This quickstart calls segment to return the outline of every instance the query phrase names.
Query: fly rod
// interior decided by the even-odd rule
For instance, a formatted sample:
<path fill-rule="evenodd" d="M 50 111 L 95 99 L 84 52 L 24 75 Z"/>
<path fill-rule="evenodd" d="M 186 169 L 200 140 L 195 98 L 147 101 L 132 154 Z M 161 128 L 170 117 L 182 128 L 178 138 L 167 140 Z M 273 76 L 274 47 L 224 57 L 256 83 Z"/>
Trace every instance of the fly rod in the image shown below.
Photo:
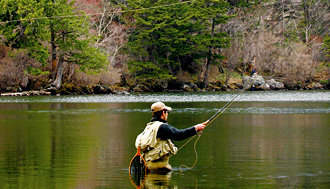
<path fill-rule="evenodd" d="M 211 117 L 205 122 L 207 122 L 206 125 L 207 126 L 210 124 L 222 114 L 230 105 L 234 103 L 235 99 L 241 94 L 241 92 L 239 93 L 230 101 L 226 104 Z M 187 144 L 196 136 L 198 135 L 196 135 L 192 137 L 177 150 L 180 150 Z M 199 137 L 201 136 L 201 132 L 198 133 Z M 197 138 L 196 142 L 196 144 L 198 140 Z"/>
<path fill-rule="evenodd" d="M 232 100 L 227 103 L 211 117 L 206 121 L 207 123 L 205 124 L 206 126 L 210 124 L 222 114 L 235 100 L 242 92 L 241 92 L 237 94 Z M 196 166 L 198 158 L 197 150 L 196 147 L 197 143 L 201 136 L 201 131 L 198 135 L 198 138 L 196 140 L 194 144 L 194 151 L 196 156 L 194 164 L 190 167 L 189 167 L 185 165 L 180 165 L 180 171 L 183 172 L 182 167 L 184 167 L 188 169 L 191 169 Z M 192 137 L 189 140 L 179 148 L 178 151 L 180 150 L 193 139 L 196 135 Z"/>
<path fill-rule="evenodd" d="M 238 94 L 230 101 L 213 115 L 212 117 L 207 120 L 206 126 L 210 124 L 211 123 L 216 119 L 230 106 L 240 94 L 240 93 Z"/>

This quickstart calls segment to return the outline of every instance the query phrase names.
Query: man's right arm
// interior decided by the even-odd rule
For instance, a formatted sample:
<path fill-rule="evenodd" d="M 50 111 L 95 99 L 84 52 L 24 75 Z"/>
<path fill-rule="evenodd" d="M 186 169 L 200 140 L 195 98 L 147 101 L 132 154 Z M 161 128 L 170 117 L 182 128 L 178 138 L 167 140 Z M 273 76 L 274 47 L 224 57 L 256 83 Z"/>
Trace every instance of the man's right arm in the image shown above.
<path fill-rule="evenodd" d="M 163 123 L 159 128 L 157 134 L 157 138 L 161 138 L 163 140 L 169 139 L 178 141 L 179 140 L 183 140 L 192 136 L 196 134 L 197 132 L 195 126 L 183 129 L 178 129 L 166 123 Z"/>

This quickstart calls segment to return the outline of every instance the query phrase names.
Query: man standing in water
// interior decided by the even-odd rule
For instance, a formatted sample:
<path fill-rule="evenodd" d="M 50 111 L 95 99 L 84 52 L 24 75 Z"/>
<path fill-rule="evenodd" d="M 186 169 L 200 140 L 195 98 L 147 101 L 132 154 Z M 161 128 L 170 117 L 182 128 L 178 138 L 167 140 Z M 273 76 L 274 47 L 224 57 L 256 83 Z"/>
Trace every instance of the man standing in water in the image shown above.
<path fill-rule="evenodd" d="M 202 123 L 185 129 L 178 129 L 168 124 L 167 121 L 169 113 L 172 109 L 161 102 L 156 102 L 151 105 L 151 110 L 153 114 L 151 121 L 147 125 L 145 129 L 137 138 L 135 144 L 136 147 L 140 146 L 145 160 L 147 169 L 150 171 L 170 171 L 173 169 L 169 163 L 169 159 L 170 155 L 175 155 L 177 152 L 177 147 L 173 144 L 171 140 L 183 140 L 197 134 L 198 131 L 202 131 L 205 127 L 207 122 Z"/>

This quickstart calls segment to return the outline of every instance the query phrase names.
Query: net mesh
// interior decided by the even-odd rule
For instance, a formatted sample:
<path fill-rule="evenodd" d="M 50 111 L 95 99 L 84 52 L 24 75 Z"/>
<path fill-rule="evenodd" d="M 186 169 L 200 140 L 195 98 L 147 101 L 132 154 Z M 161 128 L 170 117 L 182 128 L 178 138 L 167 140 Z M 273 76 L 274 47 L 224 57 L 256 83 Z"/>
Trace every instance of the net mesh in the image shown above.
<path fill-rule="evenodd" d="M 143 160 L 141 156 L 135 156 L 132 160 L 130 166 L 130 177 L 134 183 L 138 186 L 142 185 L 141 184 L 141 181 L 143 181 L 145 174 L 145 165 Z"/>

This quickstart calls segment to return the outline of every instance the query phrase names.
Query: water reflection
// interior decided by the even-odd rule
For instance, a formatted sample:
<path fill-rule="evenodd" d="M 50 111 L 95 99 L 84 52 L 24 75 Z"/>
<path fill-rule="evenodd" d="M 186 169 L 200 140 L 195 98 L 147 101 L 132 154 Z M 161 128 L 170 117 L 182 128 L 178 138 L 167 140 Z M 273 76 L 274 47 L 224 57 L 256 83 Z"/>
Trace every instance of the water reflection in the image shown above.
<path fill-rule="evenodd" d="M 261 188 L 328 188 L 330 175 L 329 158 L 329 121 L 330 105 L 329 101 L 304 101 L 296 102 L 290 101 L 268 102 L 236 102 L 218 119 L 207 128 L 197 144 L 198 160 L 197 165 L 194 169 L 185 171 L 181 173 L 178 168 L 181 164 L 192 165 L 195 160 L 193 141 L 171 158 L 174 171 L 168 175 L 150 174 L 144 179 L 143 188 L 196 188 L 230 188 L 234 187 Z M 150 102 L 108 103 L 81 103 L 39 102 L 43 97 L 34 102 L 33 98 L 27 103 L 0 103 L 0 186 L 7 188 L 134 188 L 128 177 L 128 165 L 136 150 L 134 146 L 135 138 L 145 127 L 150 118 Z M 208 119 L 214 113 L 227 102 L 222 101 L 208 102 L 191 102 L 172 101 L 167 104 L 174 109 L 168 122 L 179 128 L 184 128 Z M 186 141 L 174 142 L 179 147 Z M 197 98 L 203 99 L 210 97 L 201 95 Z"/>
<path fill-rule="evenodd" d="M 172 172 L 163 173 L 159 172 L 149 172 L 149 173 L 145 175 L 145 177 L 137 182 L 130 178 L 131 180 L 132 185 L 136 188 L 150 189 L 159 188 L 172 188 L 174 187 L 170 185 L 170 183 Z"/>
<path fill-rule="evenodd" d="M 143 188 L 149 188 L 147 189 L 156 188 L 160 188 L 161 185 L 163 189 L 164 188 L 170 188 L 171 172 L 167 173 L 151 173 L 147 174 L 145 180 L 145 184 Z"/>

